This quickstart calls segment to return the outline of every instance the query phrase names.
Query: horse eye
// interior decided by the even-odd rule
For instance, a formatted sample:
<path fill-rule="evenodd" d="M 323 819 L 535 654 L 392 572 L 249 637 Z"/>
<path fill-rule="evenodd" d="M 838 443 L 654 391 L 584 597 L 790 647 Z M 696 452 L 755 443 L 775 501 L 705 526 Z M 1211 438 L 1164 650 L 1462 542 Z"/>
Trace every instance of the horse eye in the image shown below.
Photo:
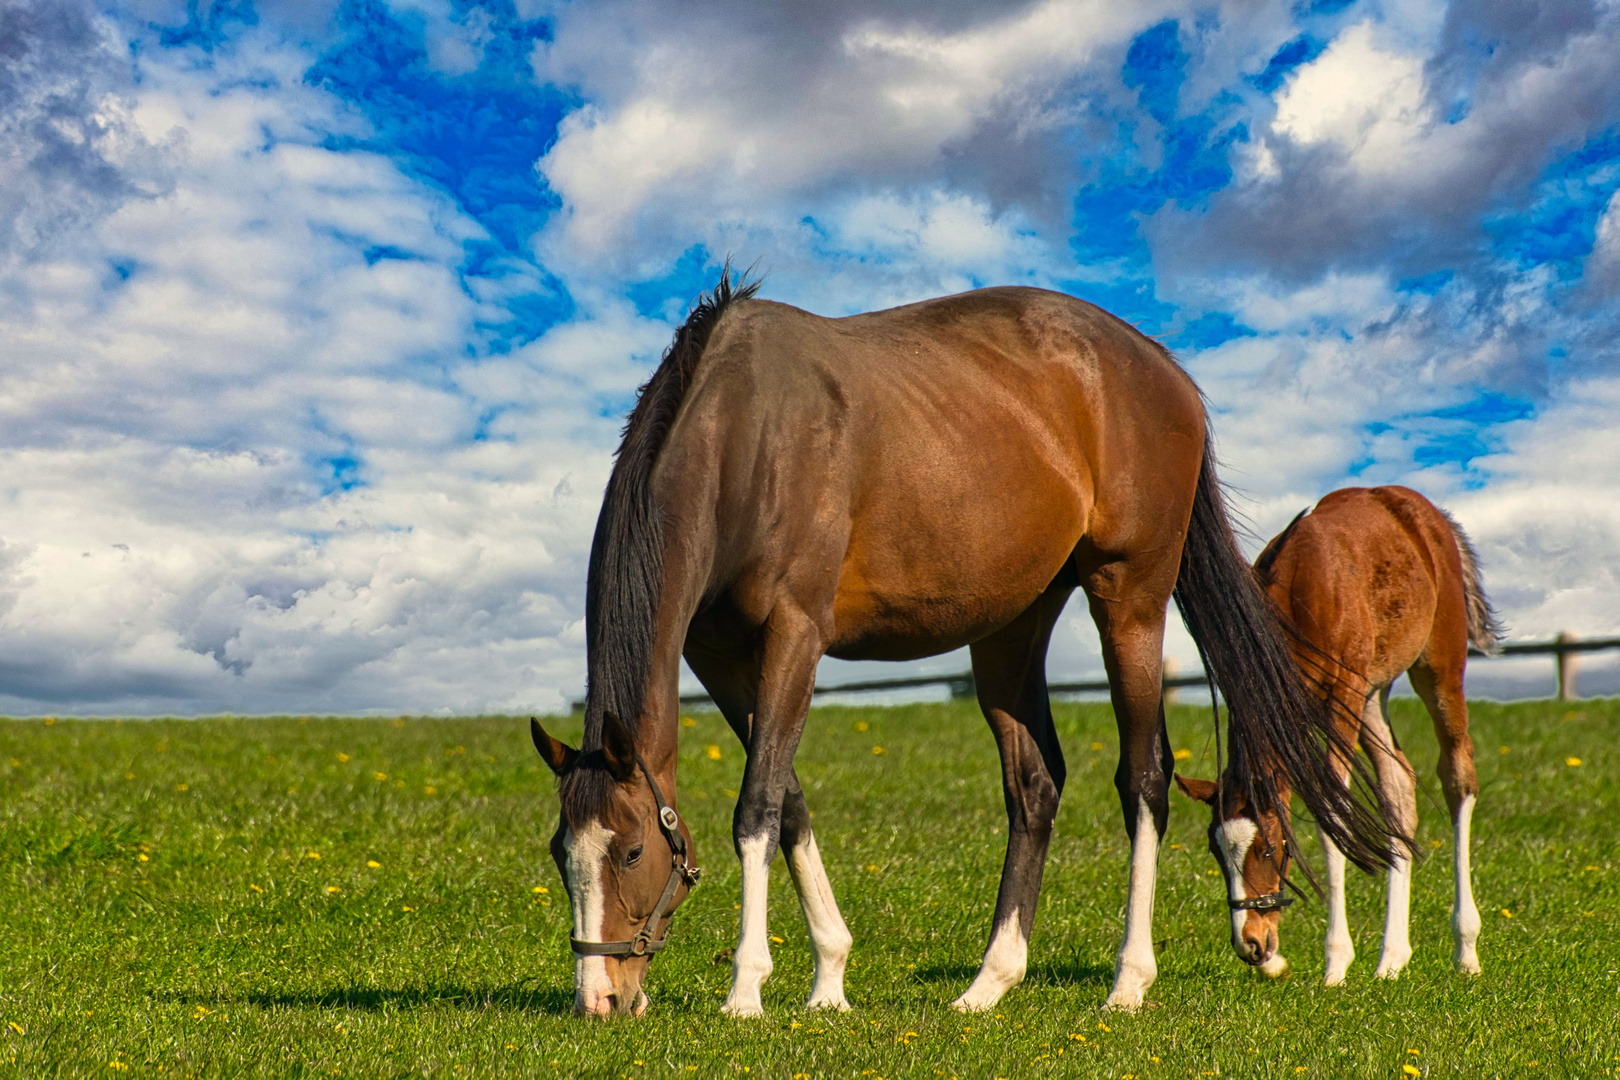
<path fill-rule="evenodd" d="M 634 867 L 640 860 L 643 853 L 643 846 L 637 846 L 629 851 L 625 858 L 625 865 L 628 867 Z"/>

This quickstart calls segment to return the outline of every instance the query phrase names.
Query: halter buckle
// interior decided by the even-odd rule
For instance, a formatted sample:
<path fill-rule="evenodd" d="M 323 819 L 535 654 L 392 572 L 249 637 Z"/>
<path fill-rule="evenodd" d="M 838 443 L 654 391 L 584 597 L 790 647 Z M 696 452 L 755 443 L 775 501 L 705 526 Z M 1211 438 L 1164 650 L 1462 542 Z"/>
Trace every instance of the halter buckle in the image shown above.
<path fill-rule="evenodd" d="M 672 831 L 678 827 L 678 818 L 674 809 L 668 805 L 664 805 L 659 812 L 659 819 L 665 828 Z"/>

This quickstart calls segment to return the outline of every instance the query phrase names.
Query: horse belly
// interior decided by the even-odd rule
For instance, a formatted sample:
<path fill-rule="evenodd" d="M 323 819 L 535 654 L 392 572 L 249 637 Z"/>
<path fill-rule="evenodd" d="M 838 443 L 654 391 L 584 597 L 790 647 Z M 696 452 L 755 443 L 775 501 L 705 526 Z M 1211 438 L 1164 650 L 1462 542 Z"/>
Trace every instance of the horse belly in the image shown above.
<path fill-rule="evenodd" d="M 939 501 L 896 500 L 891 510 L 853 533 L 840 572 L 834 603 L 834 642 L 828 654 L 844 659 L 912 659 L 946 652 L 974 642 L 1009 624 L 1051 586 L 1082 536 L 1085 498 L 1069 483 L 1030 484 L 1012 488 L 976 490 L 971 501 L 942 500 L 950 509 L 938 514 Z"/>

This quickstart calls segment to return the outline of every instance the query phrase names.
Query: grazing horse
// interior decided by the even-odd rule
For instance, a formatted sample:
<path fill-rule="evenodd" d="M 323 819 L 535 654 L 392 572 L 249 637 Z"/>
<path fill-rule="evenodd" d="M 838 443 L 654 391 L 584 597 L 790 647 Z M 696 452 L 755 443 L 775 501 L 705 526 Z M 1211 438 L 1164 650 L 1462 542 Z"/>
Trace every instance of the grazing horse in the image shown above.
<path fill-rule="evenodd" d="M 1274 615 L 1237 549 L 1223 506 L 1198 389 L 1164 349 L 1117 318 L 1072 297 L 1030 288 L 991 288 L 838 320 L 767 301 L 725 275 L 694 307 L 632 409 L 596 528 L 587 577 L 587 700 L 581 751 L 531 725 L 537 750 L 559 778 L 560 821 L 550 847 L 573 904 L 578 1012 L 642 1012 L 649 958 L 667 942 L 671 915 L 692 886 L 692 841 L 676 802 L 678 679 L 683 656 L 748 752 L 732 833 L 742 872 L 740 929 L 726 1014 L 757 1017 L 772 962 L 767 927 L 767 871 L 780 846 L 801 903 L 816 964 L 809 1006 L 847 1009 L 842 976 L 852 942 L 827 879 L 794 763 L 821 657 L 910 660 L 969 645 L 979 701 L 998 745 L 1010 833 L 991 935 L 980 972 L 955 1006 L 986 1010 L 1020 980 L 1065 769 L 1046 693 L 1044 660 L 1051 631 L 1072 589 L 1085 589 L 1110 680 L 1121 745 L 1116 781 L 1131 847 L 1128 910 L 1109 1006 L 1134 1009 L 1157 974 L 1150 931 L 1157 851 L 1166 824 L 1172 764 L 1160 701 L 1163 622 L 1173 593 L 1230 705 L 1232 737 L 1286 762 L 1276 779 L 1299 794 L 1361 865 L 1388 865 L 1388 823 L 1335 782 L 1330 725 L 1319 724 L 1314 743 L 1282 742 L 1310 702 Z M 1275 796 L 1269 779 L 1257 791 L 1265 806 Z"/>
<path fill-rule="evenodd" d="M 1299 634 L 1296 656 L 1323 699 L 1352 706 L 1333 711 L 1344 744 L 1358 738 L 1372 763 L 1383 802 L 1394 810 L 1395 835 L 1410 838 L 1416 829 L 1416 780 L 1386 718 L 1389 687 L 1404 671 L 1429 712 L 1440 746 L 1438 770 L 1454 829 L 1456 968 L 1471 975 L 1481 971 L 1475 945 L 1481 925 L 1470 882 L 1470 831 L 1477 786 L 1463 682 L 1468 648 L 1494 651 L 1500 630 L 1481 585 L 1475 552 L 1460 525 L 1421 495 L 1402 486 L 1337 490 L 1300 515 L 1264 549 L 1254 565 L 1258 580 Z M 1182 791 L 1214 808 L 1209 843 L 1229 883 L 1233 946 L 1241 958 L 1276 976 L 1288 968 L 1276 949 L 1288 855 L 1281 833 L 1289 802 L 1282 796 L 1270 810 L 1258 811 L 1227 769 L 1218 782 L 1175 777 Z M 1377 977 L 1396 978 L 1412 956 L 1409 937 L 1410 853 L 1400 842 L 1392 852 L 1386 923 Z M 1323 834 L 1330 890 L 1325 983 L 1341 984 L 1354 954 L 1344 907 L 1345 859 L 1330 836 Z M 1348 780 L 1349 763 L 1340 759 L 1335 768 Z"/>

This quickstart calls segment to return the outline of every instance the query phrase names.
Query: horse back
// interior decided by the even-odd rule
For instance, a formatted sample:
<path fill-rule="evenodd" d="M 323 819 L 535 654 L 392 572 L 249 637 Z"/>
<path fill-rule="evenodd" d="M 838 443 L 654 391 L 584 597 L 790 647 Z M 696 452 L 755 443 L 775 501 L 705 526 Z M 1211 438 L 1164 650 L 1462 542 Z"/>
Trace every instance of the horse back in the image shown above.
<path fill-rule="evenodd" d="M 831 320 L 782 304 L 755 300 L 734 305 L 714 331 L 660 460 L 661 503 L 702 531 L 705 522 L 724 522 L 714 539 L 707 591 L 723 591 L 742 622 L 759 626 L 783 593 L 819 598 L 833 654 L 897 658 L 963 645 L 1009 622 L 1051 584 L 1078 549 L 1126 550 L 1181 540 L 1205 438 L 1202 405 L 1192 383 L 1162 348 L 1116 318 L 1085 302 L 1039 289 L 985 289 L 866 315 Z"/>
<path fill-rule="evenodd" d="M 1432 502 L 1407 487 L 1346 488 L 1331 493 L 1269 545 L 1256 564 L 1264 586 L 1312 648 L 1338 667 L 1330 681 L 1367 683 L 1370 687 L 1385 686 L 1419 661 L 1438 667 L 1462 663 L 1467 654 L 1468 630 L 1462 561 L 1451 522 Z M 1307 671 L 1325 661 L 1303 656 Z"/>

